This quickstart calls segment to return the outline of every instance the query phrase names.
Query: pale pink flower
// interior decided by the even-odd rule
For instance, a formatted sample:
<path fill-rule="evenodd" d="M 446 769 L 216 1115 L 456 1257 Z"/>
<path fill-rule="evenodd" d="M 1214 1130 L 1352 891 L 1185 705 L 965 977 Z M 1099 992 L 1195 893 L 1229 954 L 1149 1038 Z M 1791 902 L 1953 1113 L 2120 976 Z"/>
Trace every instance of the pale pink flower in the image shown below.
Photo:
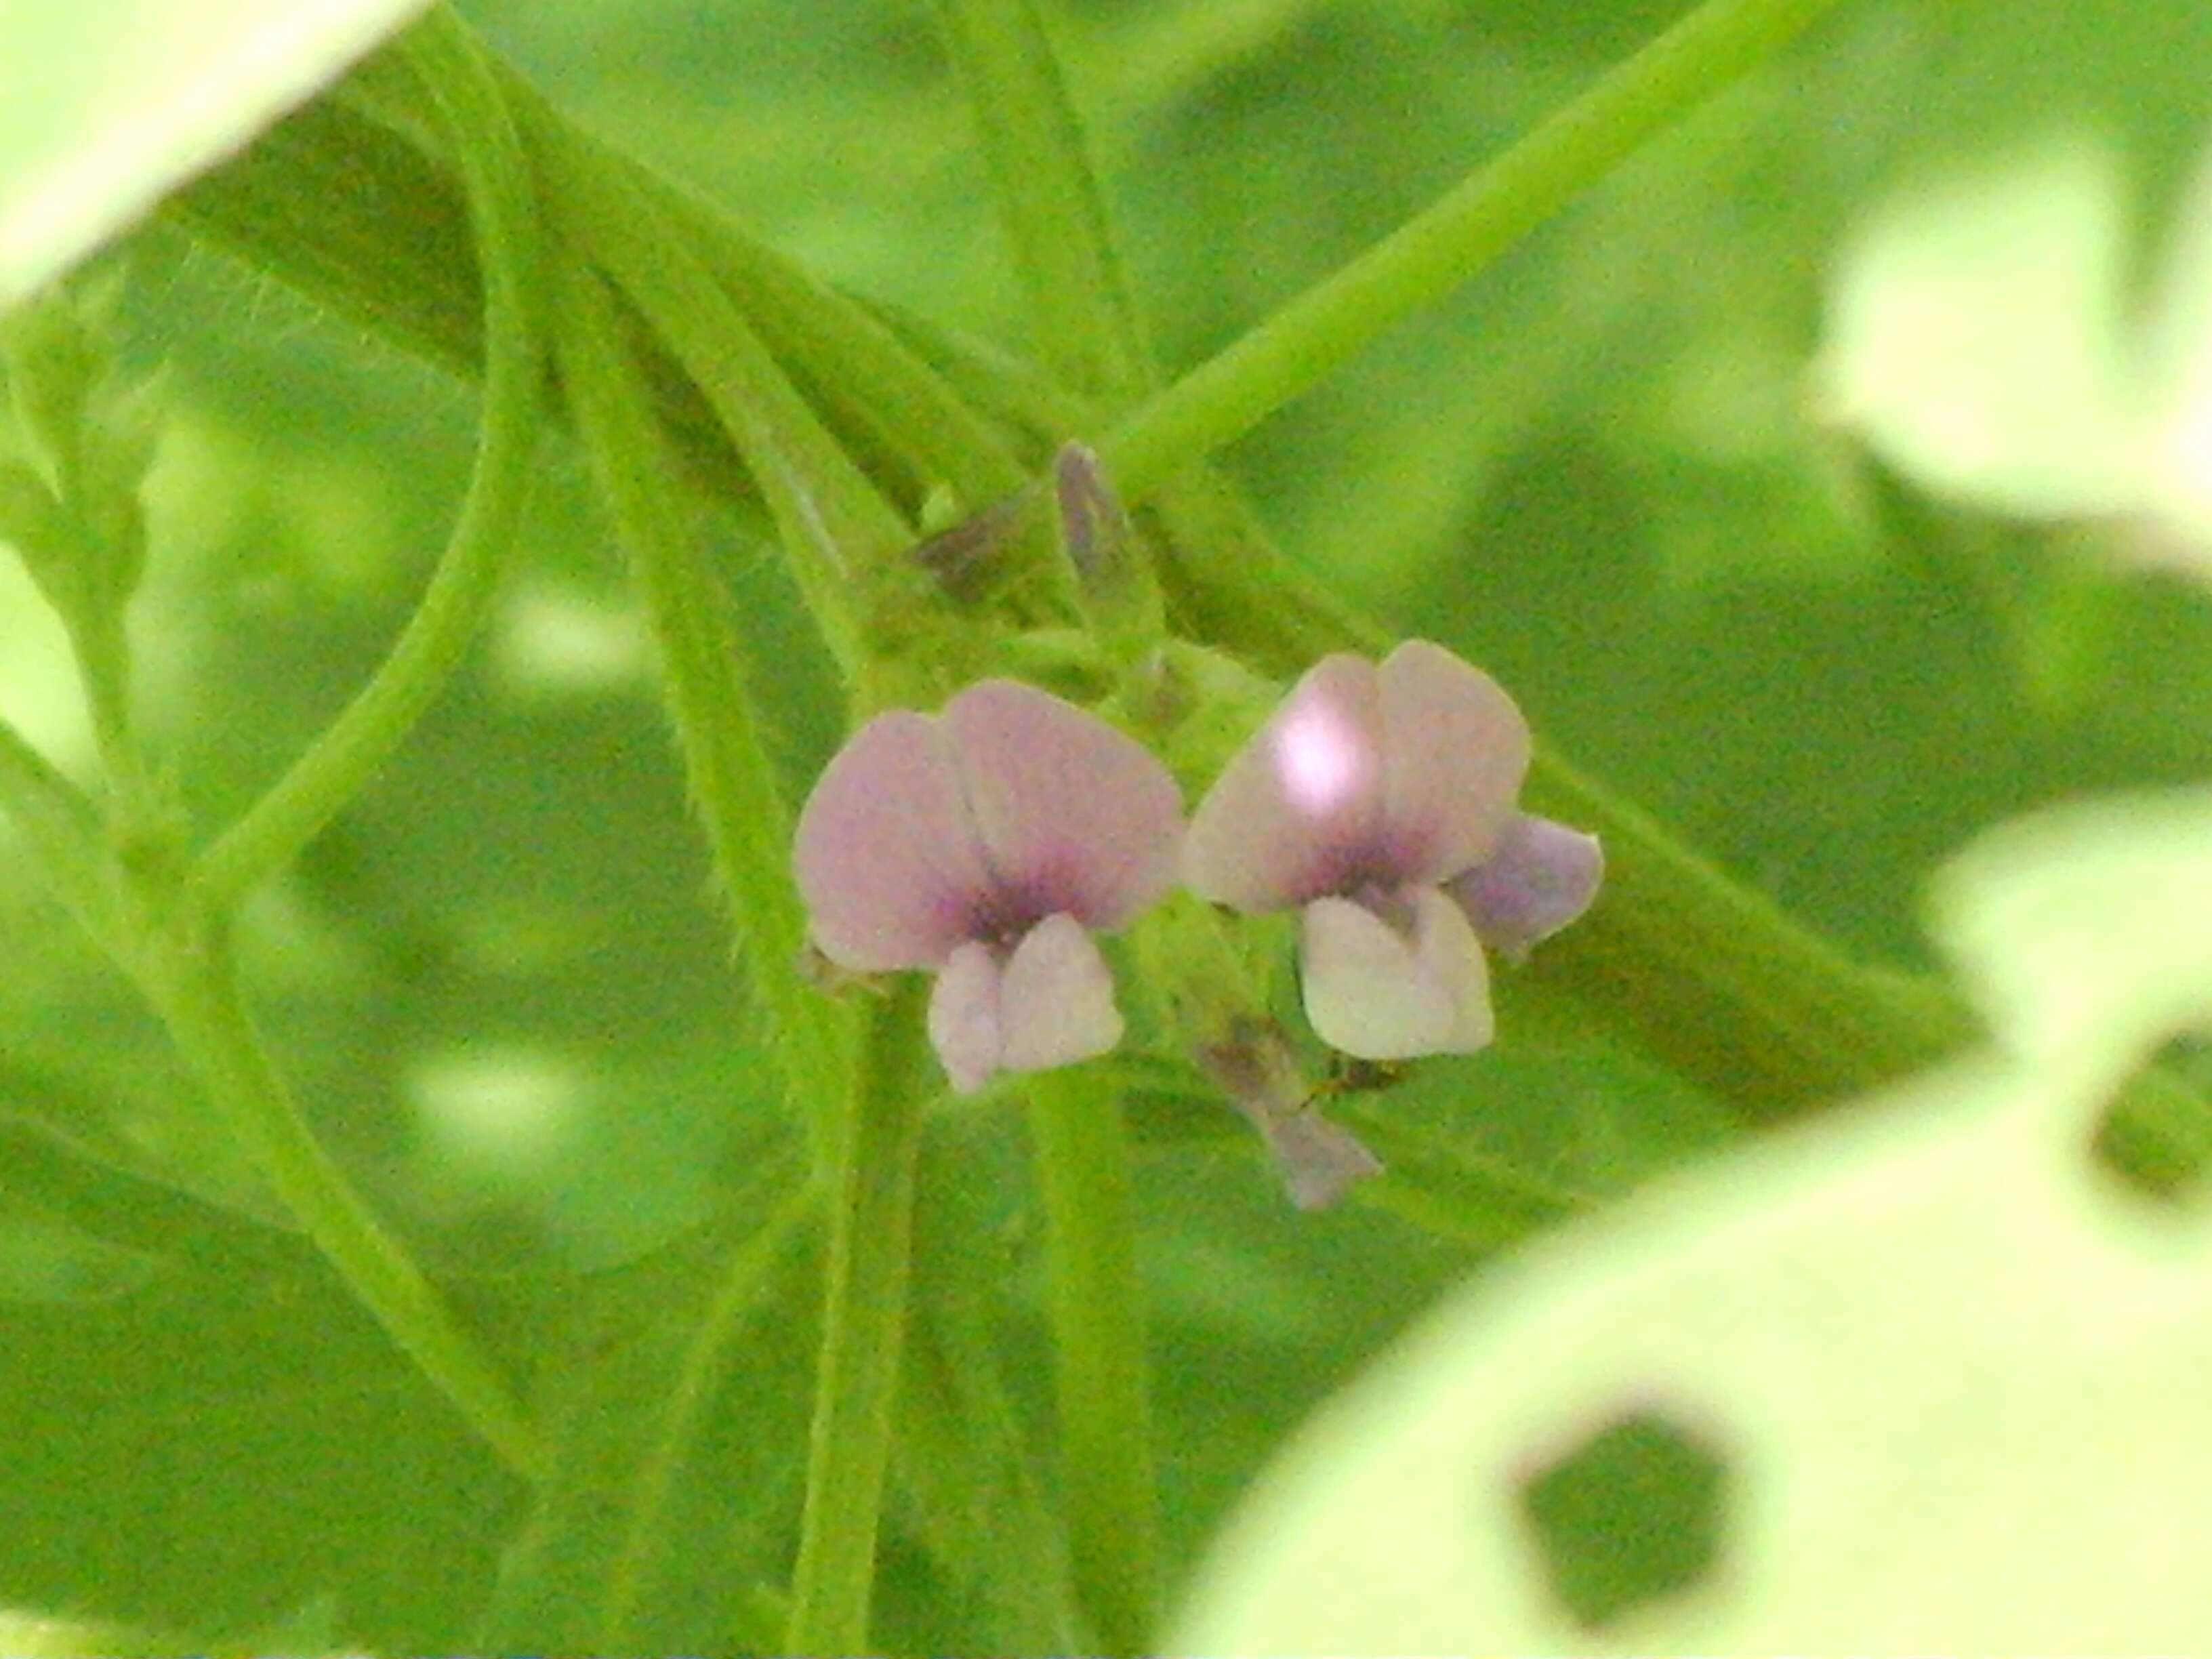
<path fill-rule="evenodd" d="M 1108 1052 L 1123 1032 L 1109 969 L 1090 933 L 1119 927 L 1158 898 L 1173 881 L 1182 823 L 1178 791 L 1164 767 L 1136 743 L 1079 708 L 1018 682 L 992 678 L 963 690 L 934 717 L 901 709 L 878 715 L 859 728 L 825 769 L 799 817 L 793 858 L 816 945 L 830 961 L 852 970 L 935 969 L 928 1035 L 956 1090 L 973 1091 L 996 1072 L 1045 1069 Z"/>
<path fill-rule="evenodd" d="M 1328 656 L 1304 676 L 1269 720 L 1231 761 L 1199 806 L 1183 847 L 1183 878 L 1201 896 L 1248 912 L 1299 909 L 1301 979 L 1307 1016 L 1324 1042 L 1358 1058 L 1391 1060 L 1481 1048 L 1494 1033 L 1483 939 L 1515 955 L 1580 913 L 1593 896 L 1601 867 L 1595 839 L 1519 813 L 1515 803 L 1529 761 L 1529 734 L 1516 704 L 1495 682 L 1440 647 L 1418 640 L 1401 645 L 1379 666 L 1351 653 Z"/>
<path fill-rule="evenodd" d="M 1596 837 L 1544 817 L 1517 812 L 1509 820 L 1497 845 L 1484 862 L 1448 880 L 1444 888 L 1465 909 L 1480 943 L 1515 961 L 1525 960 L 1532 947 L 1577 920 L 1592 902 L 1603 875 L 1602 851 Z"/>

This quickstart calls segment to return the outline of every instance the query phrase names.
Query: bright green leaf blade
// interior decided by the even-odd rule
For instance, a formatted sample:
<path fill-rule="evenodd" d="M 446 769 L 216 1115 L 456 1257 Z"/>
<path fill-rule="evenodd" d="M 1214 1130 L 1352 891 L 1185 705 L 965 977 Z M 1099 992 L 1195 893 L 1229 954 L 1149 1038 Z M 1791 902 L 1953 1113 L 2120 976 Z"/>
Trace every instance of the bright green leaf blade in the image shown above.
<path fill-rule="evenodd" d="M 35 95 L 0 98 L 0 310 L 61 273 L 153 205 L 162 194 L 244 145 L 259 128 L 312 94 L 425 7 L 425 0 L 92 0 L 68 5 L 10 0 L 0 6 L 0 59 L 15 75 L 36 74 Z"/>
<path fill-rule="evenodd" d="M 2136 505 L 2142 486 L 2142 398 L 2123 332 L 2124 209 L 2117 162 L 2087 139 L 2052 143 L 1980 173 L 1951 177 L 1893 197 L 1869 218 L 1842 257 L 1832 286 L 1820 390 L 1828 415 L 1929 491 L 1991 511 L 2037 520 L 2119 512 Z"/>
<path fill-rule="evenodd" d="M 2212 791 L 2196 790 L 2098 801 L 2039 814 L 1990 834 L 1945 872 L 1935 891 L 1935 925 L 1972 976 L 1995 1024 L 2018 1052 L 2041 1065 L 2076 1064 L 2108 1076 L 2126 1067 L 2140 1052 L 2203 1018 L 2212 1008 Z"/>
<path fill-rule="evenodd" d="M 1467 1290 L 1314 1425 L 1218 1547 L 1175 1644 L 1187 1651 L 1801 1650 L 2194 1650 L 2212 1640 L 2212 1613 L 2187 1562 L 2212 1528 L 2212 1431 L 2200 1407 L 2212 1346 L 2212 1238 L 2200 1223 L 2124 1198 L 2094 1172 L 2087 1127 L 2109 1091 L 2157 1040 L 2212 1012 L 2212 803 L 2197 793 L 2082 808 L 2008 828 L 1956 866 L 1940 890 L 1942 930 L 1982 980 L 1998 1031 L 2023 1059 L 1955 1068 L 1813 1129 L 1730 1158 L 1544 1244 Z"/>
<path fill-rule="evenodd" d="M 126 1622 L 98 1651 L 331 1651 L 332 1644 L 303 1640 L 321 1598 L 334 1598 L 349 1651 L 447 1651 L 482 1595 L 496 1541 L 510 1528 L 520 1491 L 301 1243 L 240 1227 L 204 1235 L 137 1293 L 86 1309 L 0 1305 L 0 1419 L 9 1425 L 9 1476 L 0 1493 L 0 1530 L 8 1539 L 6 1607 Z M 40 1651 L 32 1631 L 0 1615 L 0 1652 Z M 45 1650 L 72 1651 L 64 1624 Z M 195 1646 L 162 1633 L 197 1634 Z"/>
<path fill-rule="evenodd" d="M 1871 1115 L 1723 1163 L 1478 1282 L 1316 1424 L 1219 1547 L 1173 1645 L 1188 1652 L 1564 1651 L 1620 1643 L 1649 1650 L 1986 1650 L 2055 1644 L 2107 1651 L 2197 1648 L 2212 1640 L 2212 1613 L 2166 1552 L 2212 1529 L 2212 1431 L 2198 1406 L 2212 1352 L 2212 1253 L 2200 1238 L 2128 1228 L 2097 1203 L 2086 1172 L 2016 1130 L 2027 1085 L 1988 1070 L 1931 1081 Z M 1524 1484 L 1601 1431 L 1641 1412 L 1719 1459 L 1712 1571 L 1700 1580 L 1693 1553 L 1660 1582 L 1682 1594 L 1637 1606 L 1635 1580 L 1668 1562 L 1604 1540 L 1679 1527 L 1698 1509 L 1680 1478 L 1656 1488 L 1626 1468 L 1583 1511 L 1597 1519 L 1548 1571 Z M 1566 1611 L 1594 1596 L 1621 1616 L 1592 1629 Z"/>

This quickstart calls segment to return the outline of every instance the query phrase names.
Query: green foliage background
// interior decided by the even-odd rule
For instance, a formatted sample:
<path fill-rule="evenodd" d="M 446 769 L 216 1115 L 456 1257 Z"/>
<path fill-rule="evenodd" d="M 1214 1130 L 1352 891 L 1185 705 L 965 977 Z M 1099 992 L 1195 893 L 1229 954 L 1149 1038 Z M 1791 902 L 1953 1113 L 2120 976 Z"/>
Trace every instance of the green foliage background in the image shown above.
<path fill-rule="evenodd" d="M 255 993 L 319 1133 L 477 1319 L 516 1338 L 559 1308 L 565 1349 L 541 1370 L 562 1475 L 538 1504 L 463 1432 L 199 1119 L 156 1026 L 14 858 L 0 858 L 0 1602 L 218 1638 L 428 1650 L 587 1632 L 567 1601 L 623 1547 L 604 1517 L 720 1258 L 773 1204 L 773 1078 L 738 1027 L 728 957 L 638 621 L 574 453 L 552 445 L 500 623 L 399 759 L 247 915 L 242 940 Z M 1808 381 L 1840 240 L 1874 202 L 1951 162 L 2056 132 L 2094 131 L 2126 159 L 2135 264 L 2147 270 L 2212 116 L 2212 13 L 2186 3 L 1857 3 L 1640 155 L 1444 307 L 1402 327 L 1224 457 L 1293 558 L 1401 629 L 1447 642 L 1510 685 L 1546 737 L 1818 929 L 1884 962 L 1925 963 L 1918 908 L 1930 868 L 1979 830 L 2034 805 L 2212 771 L 2212 603 L 2184 582 L 2109 573 L 2067 536 L 1946 507 L 1818 422 Z M 203 822 L 234 814 L 364 677 L 410 608 L 465 482 L 473 397 L 157 222 L 131 240 L 128 352 L 169 362 L 168 424 L 151 488 L 155 568 L 136 612 L 145 719 Z M 1285 1436 L 1416 1316 L 1506 1243 L 1716 1152 L 1740 1132 L 1723 1106 L 1507 980 L 1496 1051 L 1433 1066 L 1372 1108 L 1502 1181 L 1440 1207 L 1374 1198 L 1299 1217 L 1224 1111 L 1183 1102 L 1147 1107 L 1139 1176 L 1170 1571 L 1182 1577 Z M 1160 358 L 1187 367 L 1387 232 L 1671 17 L 1653 0 L 1069 0 L 1054 15 Z M 463 9 L 563 110 L 708 191 L 777 246 L 857 291 L 1024 349 L 1018 298 L 960 94 L 919 3 L 517 0 Z M 1050 1398 L 1033 1204 L 1018 1121 L 995 1108 L 937 1121 L 925 1166 L 917 1366 L 955 1380 L 905 1419 L 878 1633 L 900 1651 L 1051 1645 L 1053 1614 L 963 1565 L 1023 1550 Z M 772 1621 L 804 1465 L 817 1247 L 799 1237 L 774 1274 L 777 1307 L 747 1327 L 634 1577 L 641 1646 L 702 1645 Z M 720 556 L 770 661 L 789 780 L 802 787 L 836 739 L 826 672 L 771 553 L 721 526 Z M 60 760 L 88 753 L 58 632 L 12 567 L 0 568 L 0 707 Z M 714 1559 L 665 1547 L 684 1535 L 721 1541 Z"/>

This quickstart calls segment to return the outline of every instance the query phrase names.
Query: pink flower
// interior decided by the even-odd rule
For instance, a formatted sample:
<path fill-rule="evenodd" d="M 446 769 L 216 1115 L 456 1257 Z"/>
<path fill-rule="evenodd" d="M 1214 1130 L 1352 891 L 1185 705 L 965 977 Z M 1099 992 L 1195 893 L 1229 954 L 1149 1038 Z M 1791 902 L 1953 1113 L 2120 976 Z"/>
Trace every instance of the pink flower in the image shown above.
<path fill-rule="evenodd" d="M 1516 961 L 1525 960 L 1531 947 L 1577 920 L 1592 902 L 1603 874 L 1603 856 L 1598 838 L 1546 818 L 1518 812 L 1509 820 L 1496 847 L 1484 862 L 1448 880 L 1444 888 L 1465 909 L 1480 943 Z"/>
<path fill-rule="evenodd" d="M 1199 806 L 1183 847 L 1183 878 L 1200 896 L 1248 912 L 1300 909 L 1302 989 L 1309 1019 L 1325 1042 L 1354 1056 L 1381 1060 L 1483 1048 L 1494 1032 L 1482 941 L 1516 954 L 1587 908 L 1601 871 L 1595 839 L 1516 812 L 1516 799 L 1529 760 L 1529 734 L 1516 704 L 1494 681 L 1437 645 L 1416 640 L 1401 645 L 1378 666 L 1352 654 L 1332 654 L 1306 673 L 1267 722 L 1234 757 Z"/>
<path fill-rule="evenodd" d="M 934 717 L 902 709 L 877 715 L 855 732 L 825 769 L 802 812 L 794 842 L 794 868 L 818 949 L 840 967 L 865 971 L 928 968 L 938 971 L 927 1015 L 930 1038 L 956 1089 L 971 1092 L 996 1072 L 1046 1069 L 1109 1051 L 1123 1031 L 1109 971 L 1090 930 L 1117 927 L 1158 898 L 1173 881 L 1182 823 L 1178 791 L 1166 769 L 1139 744 L 1081 709 L 1021 683 L 993 678 L 963 690 Z"/>

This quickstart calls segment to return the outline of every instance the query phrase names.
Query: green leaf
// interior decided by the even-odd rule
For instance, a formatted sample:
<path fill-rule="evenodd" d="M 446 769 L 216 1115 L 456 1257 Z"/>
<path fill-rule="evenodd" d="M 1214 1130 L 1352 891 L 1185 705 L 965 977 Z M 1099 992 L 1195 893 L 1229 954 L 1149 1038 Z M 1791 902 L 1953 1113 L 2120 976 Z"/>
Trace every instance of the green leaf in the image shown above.
<path fill-rule="evenodd" d="M 37 75 L 38 96 L 9 98 L 0 109 L 0 310 L 62 272 L 151 207 L 162 194 L 243 145 L 258 129 L 313 94 L 425 7 L 423 0 L 90 0 L 85 4 L 10 7 L 0 19 L 0 60 Z"/>
<path fill-rule="evenodd" d="M 949 1649 L 1008 1654 L 1098 1652 L 1097 1638 L 1084 1628 L 1071 1590 L 1066 1528 L 1050 1498 L 1036 1421 L 1018 1397 L 1018 1385 L 1042 1368 L 1034 1350 L 1008 1352 L 1009 1281 L 1021 1286 L 1031 1277 L 1035 1195 L 1027 1143 L 1005 1115 L 949 1114 L 933 1121 L 921 1152 L 916 1202 L 915 1301 L 901 1365 L 894 1468 L 899 1499 L 893 1516 L 937 1567 L 970 1622 L 959 1639 L 936 1638 Z"/>
<path fill-rule="evenodd" d="M 646 1263 L 602 1276 L 573 1304 L 538 1405 L 552 1455 L 530 1516 L 505 1553 L 478 1646 L 488 1651 L 703 1651 L 725 1650 L 754 1613 L 745 1598 L 781 1568 L 776 1555 L 794 1520 L 818 1326 L 813 1305 L 821 1269 L 818 1249 L 793 1248 L 794 1227 L 813 1207 L 799 1194 L 749 1237 L 694 1242 Z"/>
<path fill-rule="evenodd" d="M 2212 1015 L 2212 791 L 2198 789 L 2108 799 L 2054 810 L 2008 825 L 1986 836 L 1945 872 L 1933 896 L 1936 926 L 1968 970 L 2001 1035 L 2027 1062 L 2042 1066 L 2076 1066 L 2108 1076 L 2124 1071 L 2141 1053 Z"/>
<path fill-rule="evenodd" d="M 9 1475 L 0 1492 L 0 1528 L 11 1540 L 0 1598 L 9 1606 L 143 1626 L 151 1636 L 111 1636 L 103 1652 L 301 1651 L 271 1644 L 275 1620 L 335 1596 L 349 1644 L 363 1651 L 442 1650 L 480 1599 L 496 1538 L 511 1527 L 519 1491 L 301 1243 L 234 1228 L 179 1253 L 143 1292 L 90 1309 L 0 1304 L 0 1416 L 10 1427 Z M 0 1650 L 40 1651 L 19 1626 L 0 1618 Z M 161 1632 L 198 1633 L 198 1645 L 170 1642 Z"/>
<path fill-rule="evenodd" d="M 162 1267 L 156 1256 L 103 1240 L 21 1202 L 0 1189 L 0 1301 L 37 1306 L 79 1305 L 102 1303 L 127 1296 L 148 1284 Z"/>
<path fill-rule="evenodd" d="M 2124 206 L 2117 163 L 2102 145 L 2074 137 L 1899 193 L 1868 220 L 1844 254 L 1834 285 L 1822 383 L 1831 416 L 1928 489 L 1989 510 L 2041 520 L 2123 511 L 2138 500 L 2141 410 L 2123 328 Z"/>
<path fill-rule="evenodd" d="M 1791 1136 L 1734 1155 L 1548 1240 L 1473 1283 L 1311 1425 L 1219 1543 L 1171 1645 L 1182 1651 L 1754 1650 L 2199 1648 L 2212 1639 L 2212 1613 L 2172 1552 L 2212 1530 L 2203 1381 L 2212 1361 L 2212 1236 L 2115 1191 L 2085 1156 L 2087 1127 L 2125 1073 L 2160 1039 L 2212 1014 L 2212 800 L 2199 793 L 2077 809 L 2001 831 L 1965 858 L 1940 889 L 1941 931 L 1980 981 L 2003 1048 Z"/>

